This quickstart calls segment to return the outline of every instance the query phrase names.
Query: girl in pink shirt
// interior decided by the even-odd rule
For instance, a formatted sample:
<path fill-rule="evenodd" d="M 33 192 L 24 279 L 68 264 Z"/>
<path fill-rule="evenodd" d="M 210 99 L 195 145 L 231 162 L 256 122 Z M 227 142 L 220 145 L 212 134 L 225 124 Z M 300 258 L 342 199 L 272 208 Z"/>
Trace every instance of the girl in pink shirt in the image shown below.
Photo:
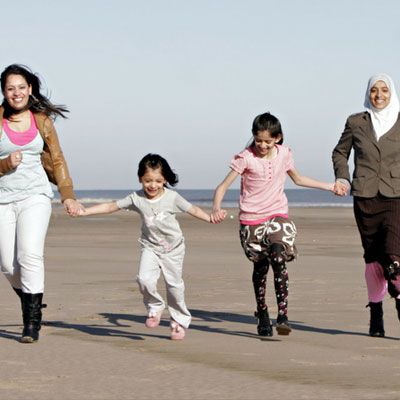
<path fill-rule="evenodd" d="M 252 277 L 257 306 L 258 328 L 258 334 L 262 336 L 273 336 L 273 331 L 265 299 L 266 281 L 267 273 L 270 265 L 274 273 L 275 292 L 278 306 L 278 316 L 276 322 L 277 333 L 281 335 L 288 335 L 291 330 L 287 316 L 288 294 L 288 274 L 285 263 L 295 259 L 297 254 L 295 244 L 296 228 L 293 222 L 289 219 L 287 198 L 284 192 L 284 184 L 287 173 L 296 185 L 312 188 L 334 191 L 334 183 L 324 183 L 299 174 L 295 167 L 290 148 L 282 145 L 283 135 L 279 120 L 268 112 L 255 117 L 252 128 L 253 138 L 252 144 L 234 157 L 230 165 L 231 170 L 221 184 L 217 187 L 214 198 L 213 213 L 211 217 L 213 222 L 221 222 L 226 212 L 221 209 L 221 204 L 226 191 L 237 177 L 241 174 L 241 191 L 239 203 L 240 234 L 241 244 L 248 259 L 253 262 L 254 266 Z"/>

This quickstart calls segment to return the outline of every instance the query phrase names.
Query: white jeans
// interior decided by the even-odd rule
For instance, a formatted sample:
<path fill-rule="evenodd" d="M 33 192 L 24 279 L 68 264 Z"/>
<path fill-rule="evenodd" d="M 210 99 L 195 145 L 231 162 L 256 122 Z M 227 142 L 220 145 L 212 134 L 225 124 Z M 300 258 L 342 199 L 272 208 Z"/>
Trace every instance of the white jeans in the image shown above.
<path fill-rule="evenodd" d="M 44 289 L 44 264 L 43 259 L 45 238 L 51 214 L 51 201 L 47 196 L 41 195 L 35 195 L 23 200 L 6 204 L 0 204 L 0 258 L 1 270 L 14 288 L 22 289 L 23 292 L 32 294 L 43 293 Z"/>
<path fill-rule="evenodd" d="M 139 285 L 140 290 L 143 295 L 143 300 L 148 312 L 152 311 L 159 312 L 165 308 L 165 304 L 161 296 L 157 290 L 157 283 L 162 271 L 166 286 L 168 309 L 171 317 L 183 327 L 188 328 L 191 321 L 191 315 L 186 306 L 184 298 L 184 283 L 182 279 L 182 269 L 185 250 L 184 242 L 176 248 L 167 254 L 158 254 L 147 248 L 143 247 L 142 249 L 138 275 L 136 279 Z"/>

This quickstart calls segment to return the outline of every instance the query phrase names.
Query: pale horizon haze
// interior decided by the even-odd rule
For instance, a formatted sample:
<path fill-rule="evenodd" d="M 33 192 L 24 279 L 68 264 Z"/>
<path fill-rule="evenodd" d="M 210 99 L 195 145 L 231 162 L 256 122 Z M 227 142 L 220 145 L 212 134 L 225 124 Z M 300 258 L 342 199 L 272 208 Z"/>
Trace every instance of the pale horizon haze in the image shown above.
<path fill-rule="evenodd" d="M 180 177 L 179 189 L 214 189 L 229 171 L 230 160 L 250 141 L 252 121 L 256 115 L 269 111 L 281 120 L 285 144 L 292 149 L 297 170 L 302 174 L 324 181 L 334 181 L 331 154 L 349 114 L 364 111 L 363 102 L 368 79 L 373 73 L 384 72 L 392 76 L 398 91 L 400 87 L 400 57 L 398 49 L 400 6 L 399 1 L 347 0 L 325 1 L 240 1 L 234 0 L 174 1 L 98 0 L 58 2 L 21 0 L 2 4 L 2 47 L 1 70 L 11 63 L 23 63 L 39 74 L 54 103 L 67 105 L 70 111 L 68 120 L 57 119 L 56 128 L 76 189 L 126 189 L 139 187 L 136 174 L 138 162 L 147 152 L 158 153 L 165 157 Z M 287 188 L 295 187 L 288 178 Z M 239 178 L 232 187 L 239 188 Z"/>

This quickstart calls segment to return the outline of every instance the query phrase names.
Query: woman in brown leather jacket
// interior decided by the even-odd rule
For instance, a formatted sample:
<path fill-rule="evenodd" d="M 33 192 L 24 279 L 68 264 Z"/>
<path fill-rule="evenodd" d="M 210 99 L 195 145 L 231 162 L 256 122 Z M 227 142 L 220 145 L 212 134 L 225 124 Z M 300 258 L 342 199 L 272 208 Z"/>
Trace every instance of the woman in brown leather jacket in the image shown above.
<path fill-rule="evenodd" d="M 57 185 L 65 209 L 70 216 L 77 216 L 83 208 L 75 199 L 72 182 L 52 121 L 58 116 L 65 117 L 66 107 L 53 105 L 41 92 L 41 83 L 38 77 L 25 66 L 14 64 L 7 67 L 0 76 L 1 87 L 4 98 L 0 108 L 0 261 L 2 271 L 21 300 L 24 328 L 22 335 L 22 343 L 30 343 L 38 340 L 42 314 L 41 310 L 44 306 L 42 302 L 44 287 L 44 265 L 43 261 L 44 243 L 51 212 L 51 200 L 54 196 L 50 183 Z"/>

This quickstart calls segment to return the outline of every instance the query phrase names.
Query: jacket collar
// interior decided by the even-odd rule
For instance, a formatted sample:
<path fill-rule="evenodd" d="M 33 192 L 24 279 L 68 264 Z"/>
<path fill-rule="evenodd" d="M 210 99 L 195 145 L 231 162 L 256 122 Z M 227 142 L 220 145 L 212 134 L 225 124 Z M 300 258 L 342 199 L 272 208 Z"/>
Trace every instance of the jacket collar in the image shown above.
<path fill-rule="evenodd" d="M 359 126 L 361 130 L 364 134 L 368 140 L 372 141 L 376 146 L 378 146 L 378 142 L 373 128 L 371 118 L 368 112 L 364 112 L 361 117 L 361 121 Z"/>
<path fill-rule="evenodd" d="M 376 137 L 373 127 L 370 115 L 368 112 L 364 112 L 366 113 L 363 113 L 361 118 L 361 122 L 359 126 L 367 138 L 371 141 L 379 148 L 379 143 Z M 380 138 L 380 141 L 384 139 L 388 138 L 395 134 L 396 130 L 398 133 L 398 125 L 400 121 L 400 113 L 397 121 L 393 127 Z"/>

